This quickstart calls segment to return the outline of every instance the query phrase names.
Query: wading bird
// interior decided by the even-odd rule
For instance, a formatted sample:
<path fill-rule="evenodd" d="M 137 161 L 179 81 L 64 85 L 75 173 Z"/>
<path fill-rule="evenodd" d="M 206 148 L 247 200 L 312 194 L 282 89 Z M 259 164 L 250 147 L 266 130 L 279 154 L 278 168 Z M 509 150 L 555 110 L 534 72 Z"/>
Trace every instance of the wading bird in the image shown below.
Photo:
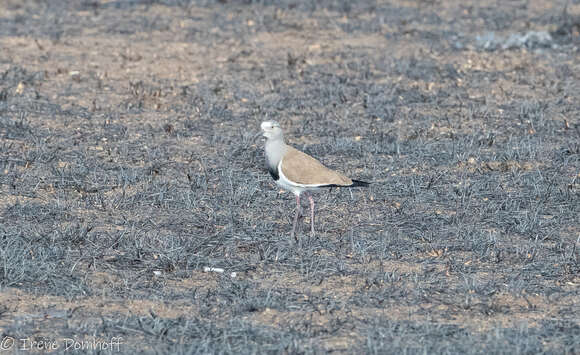
<path fill-rule="evenodd" d="M 306 194 L 310 200 L 311 220 L 311 236 L 314 236 L 314 200 L 310 192 L 321 190 L 326 187 L 360 187 L 369 186 L 368 182 L 351 179 L 340 173 L 328 168 L 314 158 L 286 144 L 284 140 L 283 132 L 279 124 L 274 121 L 266 121 L 261 124 L 262 135 L 267 138 L 265 145 L 266 164 L 270 174 L 277 184 L 285 190 L 293 192 L 296 198 L 296 210 L 291 235 L 297 242 L 296 228 L 301 209 L 300 198 L 302 194 Z"/>

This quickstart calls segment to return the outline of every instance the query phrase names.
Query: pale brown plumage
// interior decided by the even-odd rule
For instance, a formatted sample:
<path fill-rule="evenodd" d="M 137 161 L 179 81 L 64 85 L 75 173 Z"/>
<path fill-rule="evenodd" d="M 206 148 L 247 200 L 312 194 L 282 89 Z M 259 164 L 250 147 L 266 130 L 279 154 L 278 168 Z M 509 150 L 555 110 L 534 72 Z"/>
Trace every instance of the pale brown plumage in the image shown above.
<path fill-rule="evenodd" d="M 360 187 L 369 186 L 368 182 L 351 179 L 340 173 L 326 167 L 314 158 L 288 145 L 284 141 L 283 132 L 279 124 L 274 121 L 266 121 L 261 123 L 262 135 L 267 138 L 265 146 L 266 163 L 269 173 L 279 186 L 294 193 L 296 197 L 296 210 L 291 235 L 298 242 L 295 232 L 300 212 L 300 194 L 306 194 L 310 202 L 311 220 L 311 236 L 314 236 L 314 200 L 310 192 L 333 186 L 350 187 Z"/>
<path fill-rule="evenodd" d="M 298 184 L 311 185 L 326 185 L 349 186 L 353 184 L 353 181 L 339 172 L 329 169 L 314 158 L 292 147 L 288 146 L 282 160 L 281 168 L 282 172 L 286 178 Z"/>

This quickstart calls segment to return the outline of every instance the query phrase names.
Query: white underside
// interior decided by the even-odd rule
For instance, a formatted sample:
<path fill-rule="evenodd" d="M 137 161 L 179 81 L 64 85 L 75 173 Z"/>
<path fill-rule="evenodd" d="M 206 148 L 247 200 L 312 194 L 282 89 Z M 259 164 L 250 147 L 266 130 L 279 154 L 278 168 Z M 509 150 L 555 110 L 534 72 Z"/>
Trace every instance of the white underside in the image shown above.
<path fill-rule="evenodd" d="M 318 190 L 322 186 L 325 184 L 302 184 L 294 182 L 288 179 L 283 173 L 281 167 L 282 162 L 281 160 L 277 167 L 279 178 L 276 182 L 280 187 L 284 189 L 292 192 L 296 195 L 299 195 L 305 191 L 314 191 Z"/>

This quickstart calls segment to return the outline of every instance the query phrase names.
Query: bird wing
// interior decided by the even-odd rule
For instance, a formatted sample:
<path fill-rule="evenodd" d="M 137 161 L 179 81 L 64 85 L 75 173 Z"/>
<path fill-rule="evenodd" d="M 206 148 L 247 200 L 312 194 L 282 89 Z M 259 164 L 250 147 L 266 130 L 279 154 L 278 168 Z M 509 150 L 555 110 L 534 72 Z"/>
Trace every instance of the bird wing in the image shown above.
<path fill-rule="evenodd" d="M 307 185 L 329 185 L 348 186 L 353 184 L 352 180 L 340 173 L 336 171 L 329 169 L 314 158 L 292 147 L 288 146 L 287 150 L 284 155 L 281 162 L 280 168 L 285 177 L 292 182 Z"/>

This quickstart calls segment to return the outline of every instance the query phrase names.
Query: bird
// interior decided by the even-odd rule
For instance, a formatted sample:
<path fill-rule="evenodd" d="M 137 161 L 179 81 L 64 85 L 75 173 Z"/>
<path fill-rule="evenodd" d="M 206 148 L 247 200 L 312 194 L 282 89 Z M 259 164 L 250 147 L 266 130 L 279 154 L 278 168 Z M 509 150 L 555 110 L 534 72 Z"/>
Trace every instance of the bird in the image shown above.
<path fill-rule="evenodd" d="M 296 208 L 291 235 L 297 243 L 296 229 L 301 207 L 300 201 L 301 195 L 305 194 L 310 201 L 311 224 L 310 234 L 313 238 L 315 234 L 314 225 L 314 199 L 311 193 L 327 187 L 366 187 L 371 183 L 359 180 L 351 179 L 341 173 L 324 166 L 321 162 L 309 155 L 294 148 L 285 143 L 283 130 L 277 121 L 263 121 L 261 125 L 262 136 L 266 138 L 264 149 L 267 169 L 278 186 L 285 190 L 294 193 L 296 200 Z"/>

